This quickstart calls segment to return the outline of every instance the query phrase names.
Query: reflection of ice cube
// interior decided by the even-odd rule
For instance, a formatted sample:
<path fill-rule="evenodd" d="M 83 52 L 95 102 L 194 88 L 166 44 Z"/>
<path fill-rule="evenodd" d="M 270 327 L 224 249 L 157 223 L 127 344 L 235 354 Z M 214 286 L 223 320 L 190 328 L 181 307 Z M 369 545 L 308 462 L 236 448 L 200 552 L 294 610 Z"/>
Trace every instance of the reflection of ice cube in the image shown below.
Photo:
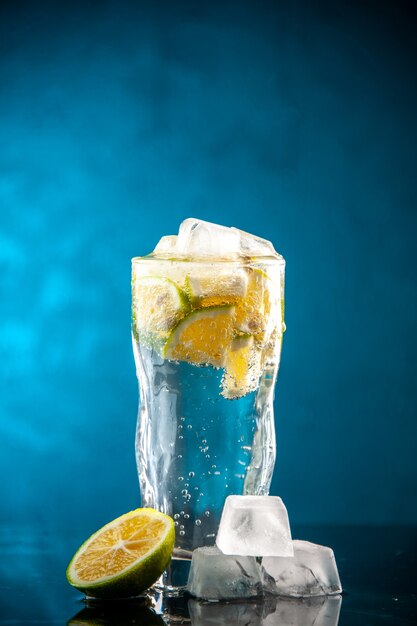
<path fill-rule="evenodd" d="M 177 235 L 168 235 L 162 237 L 159 241 L 154 250 L 153 253 L 157 255 L 162 254 L 174 253 L 176 250 Z"/>
<path fill-rule="evenodd" d="M 254 557 L 228 556 L 223 554 L 217 546 L 197 548 L 193 553 L 187 589 L 194 596 L 208 600 L 216 600 L 253 597 L 262 594 L 260 575 L 260 567 Z"/>
<path fill-rule="evenodd" d="M 242 256 L 260 257 L 269 256 L 277 257 L 277 253 L 274 248 L 273 244 L 267 240 L 238 229 L 232 227 L 231 230 L 239 235 L 239 242 L 240 246 L 239 253 Z"/>
<path fill-rule="evenodd" d="M 216 540 L 217 546 L 226 554 L 254 556 L 293 556 L 293 551 L 288 516 L 285 506 L 280 497 L 270 496 L 251 496 L 228 496 L 225 503 Z"/>
<path fill-rule="evenodd" d="M 340 595 L 336 596 L 304 599 L 286 598 L 281 597 L 275 599 L 275 606 L 269 606 L 267 611 L 264 612 L 264 617 L 261 626 L 337 626 L 338 622 L 342 599 Z M 272 599 L 268 597 L 267 602 L 270 603 Z"/>
<path fill-rule="evenodd" d="M 334 594 L 340 594 L 342 590 L 334 554 L 332 549 L 305 541 L 293 540 L 294 558 L 270 557 L 265 557 L 262 562 L 263 585 L 265 590 L 270 593 L 286 596 L 301 597 L 316 596 Z"/>
<path fill-rule="evenodd" d="M 193 218 L 188 218 L 181 223 L 179 230 L 177 241 L 177 250 L 179 254 L 186 256 L 235 257 L 239 254 L 239 234 L 231 229 L 226 227 Z"/>
<path fill-rule="evenodd" d="M 213 602 L 207 603 L 196 600 L 190 600 L 188 604 L 189 613 L 191 618 L 191 626 L 262 626 L 263 601 L 257 602 L 229 602 L 231 603 Z"/>

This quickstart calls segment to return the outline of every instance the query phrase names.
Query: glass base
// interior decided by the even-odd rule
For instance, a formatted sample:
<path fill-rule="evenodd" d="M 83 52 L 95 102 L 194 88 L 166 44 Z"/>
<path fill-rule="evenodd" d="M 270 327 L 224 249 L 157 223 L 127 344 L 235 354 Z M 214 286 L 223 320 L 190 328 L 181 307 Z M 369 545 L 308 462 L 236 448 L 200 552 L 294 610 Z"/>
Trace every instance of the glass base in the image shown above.
<path fill-rule="evenodd" d="M 177 558 L 173 557 L 169 566 L 155 584 L 154 587 L 162 591 L 165 595 L 176 596 L 181 595 L 185 592 L 187 584 L 191 561 L 189 558 Z"/>

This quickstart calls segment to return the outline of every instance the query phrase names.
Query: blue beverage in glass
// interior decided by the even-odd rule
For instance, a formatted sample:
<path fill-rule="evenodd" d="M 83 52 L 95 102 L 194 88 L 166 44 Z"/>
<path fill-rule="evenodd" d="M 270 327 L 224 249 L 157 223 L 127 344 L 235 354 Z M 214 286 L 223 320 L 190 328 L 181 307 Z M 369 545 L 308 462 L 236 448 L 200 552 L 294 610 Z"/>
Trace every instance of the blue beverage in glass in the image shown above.
<path fill-rule="evenodd" d="M 140 396 L 136 441 L 136 454 L 143 507 L 152 507 L 174 517 L 176 529 L 174 559 L 190 559 L 194 548 L 214 543 L 225 498 L 232 494 L 268 494 L 275 461 L 275 437 L 273 407 L 274 386 L 278 370 L 284 326 L 283 309 L 284 260 L 278 255 L 230 258 L 186 257 L 163 251 L 132 260 L 132 333 Z M 176 587 L 175 576 L 165 580 L 168 587 Z"/>

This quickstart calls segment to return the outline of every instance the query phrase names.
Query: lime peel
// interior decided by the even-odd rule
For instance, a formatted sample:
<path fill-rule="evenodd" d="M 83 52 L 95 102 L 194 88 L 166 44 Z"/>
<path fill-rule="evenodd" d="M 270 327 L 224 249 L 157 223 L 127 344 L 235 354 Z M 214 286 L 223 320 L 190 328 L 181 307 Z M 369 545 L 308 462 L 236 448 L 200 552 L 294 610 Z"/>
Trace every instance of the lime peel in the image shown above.
<path fill-rule="evenodd" d="M 132 323 L 134 336 L 146 345 L 156 348 L 165 342 L 169 334 L 181 318 L 185 316 L 190 310 L 190 303 L 187 295 L 175 282 L 168 278 L 156 276 L 145 276 L 133 279 L 133 316 Z"/>
<path fill-rule="evenodd" d="M 125 514 L 117 518 L 104 526 L 87 539 L 76 552 L 69 564 L 66 573 L 67 579 L 70 584 L 91 597 L 104 598 L 117 598 L 137 596 L 151 586 L 159 577 L 169 564 L 174 546 L 175 536 L 174 521 L 170 517 L 151 508 L 140 508 Z M 137 517 L 138 527 L 136 533 L 139 539 L 130 542 L 131 549 L 126 549 L 125 545 L 129 543 L 121 535 L 122 525 L 134 521 Z M 99 575 L 112 565 L 113 554 L 117 556 L 117 550 L 132 553 L 131 562 L 119 569 L 113 565 L 113 571 Z M 93 547 L 92 544 L 100 543 L 100 537 L 105 541 L 106 532 L 111 538 L 107 545 L 109 549 Z M 156 536 L 140 538 L 142 529 L 151 530 L 153 525 L 157 531 Z M 90 571 L 90 577 L 80 577 L 80 571 Z M 133 545 L 135 544 L 138 555 L 135 559 Z M 112 551 L 112 557 L 109 565 L 108 556 Z M 114 539 L 118 534 L 119 538 L 115 543 Z M 144 542 L 145 550 L 140 548 Z M 148 521 L 147 527 L 142 523 Z"/>

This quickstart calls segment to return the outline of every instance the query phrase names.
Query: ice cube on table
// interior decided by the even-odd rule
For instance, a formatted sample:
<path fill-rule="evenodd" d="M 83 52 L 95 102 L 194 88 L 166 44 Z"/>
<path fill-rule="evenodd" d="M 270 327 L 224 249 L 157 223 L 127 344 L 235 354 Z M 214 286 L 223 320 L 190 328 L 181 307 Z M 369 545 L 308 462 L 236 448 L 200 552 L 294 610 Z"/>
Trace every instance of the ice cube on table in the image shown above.
<path fill-rule="evenodd" d="M 340 594 L 342 589 L 333 550 L 330 548 L 305 541 L 293 540 L 294 556 L 291 558 L 266 556 L 262 561 L 262 577 L 264 590 L 269 593 L 285 596 L 298 597 L 319 596 L 335 594 Z"/>
<path fill-rule="evenodd" d="M 239 254 L 242 256 L 261 257 L 270 256 L 275 257 L 279 256 L 273 245 L 270 241 L 243 231 L 233 227 L 230 229 L 239 236 Z"/>
<path fill-rule="evenodd" d="M 216 600 L 254 597 L 262 594 L 262 587 L 260 573 L 260 566 L 254 557 L 246 557 L 225 555 L 215 546 L 196 548 L 193 552 L 187 587 L 188 591 L 194 596 L 208 600 Z"/>
<path fill-rule="evenodd" d="M 272 496 L 239 496 L 233 495 L 227 497 L 223 510 L 216 540 L 216 544 L 224 554 L 229 554 L 247 556 L 294 556 L 287 510 L 280 497 Z"/>
<path fill-rule="evenodd" d="M 264 611 L 264 617 L 262 621 L 262 626 L 337 626 L 338 622 L 342 599 L 340 595 L 336 596 L 304 598 L 288 598 L 280 597 L 275 598 L 275 606 L 270 606 L 270 598 L 267 599 L 268 611 Z"/>
<path fill-rule="evenodd" d="M 191 626 L 262 626 L 263 608 L 263 600 L 255 601 L 232 602 L 228 603 L 222 602 L 204 602 L 200 600 L 191 599 L 188 603 L 188 608 L 191 620 Z"/>
<path fill-rule="evenodd" d="M 240 239 L 239 234 L 230 228 L 193 218 L 188 218 L 181 223 L 179 230 L 176 246 L 177 251 L 181 256 L 206 257 L 233 258 L 238 256 L 240 248 Z"/>

